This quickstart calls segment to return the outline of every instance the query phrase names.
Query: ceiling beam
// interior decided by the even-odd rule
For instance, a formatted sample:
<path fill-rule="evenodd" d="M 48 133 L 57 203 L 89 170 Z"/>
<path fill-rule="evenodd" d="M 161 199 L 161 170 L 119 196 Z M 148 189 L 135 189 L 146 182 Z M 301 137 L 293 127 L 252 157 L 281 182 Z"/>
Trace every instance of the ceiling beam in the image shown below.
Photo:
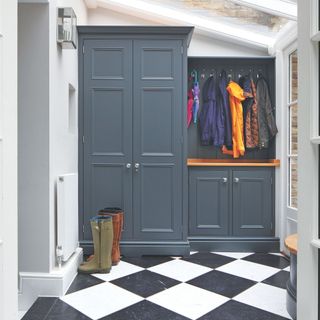
<path fill-rule="evenodd" d="M 230 0 L 233 2 L 237 4 L 252 8 L 269 14 L 286 18 L 290 20 L 292 20 L 296 21 L 297 19 L 297 4 L 294 3 L 289 1 L 277 0 Z"/>
<path fill-rule="evenodd" d="M 95 0 L 84 0 L 87 7 L 87 8 L 92 9 L 98 8 L 97 7 L 97 1 Z"/>
<path fill-rule="evenodd" d="M 258 33 L 249 31 L 239 32 L 239 28 L 226 24 L 183 11 L 180 11 L 175 8 L 171 8 L 166 6 L 151 3 L 147 1 L 137 0 L 97 0 L 97 6 L 107 8 L 118 12 L 136 16 L 145 19 L 146 15 L 150 19 L 163 24 L 194 26 L 195 28 L 195 32 L 198 32 L 231 42 L 256 48 L 265 49 L 273 45 L 274 39 L 271 37 L 265 36 Z"/>
<path fill-rule="evenodd" d="M 32 4 L 40 4 L 49 3 L 49 0 L 18 0 L 18 5 L 19 3 Z"/>

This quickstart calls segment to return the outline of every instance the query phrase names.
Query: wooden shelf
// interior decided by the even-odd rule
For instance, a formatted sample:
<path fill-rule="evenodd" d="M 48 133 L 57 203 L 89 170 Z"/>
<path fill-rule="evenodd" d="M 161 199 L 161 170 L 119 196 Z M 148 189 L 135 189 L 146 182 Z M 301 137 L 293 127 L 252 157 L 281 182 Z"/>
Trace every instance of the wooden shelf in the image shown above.
<path fill-rule="evenodd" d="M 205 166 L 203 167 L 210 166 L 229 166 L 250 167 L 279 167 L 280 165 L 280 160 L 276 159 L 253 160 L 251 159 L 207 159 L 189 158 L 187 161 L 187 165 L 190 166 Z"/>

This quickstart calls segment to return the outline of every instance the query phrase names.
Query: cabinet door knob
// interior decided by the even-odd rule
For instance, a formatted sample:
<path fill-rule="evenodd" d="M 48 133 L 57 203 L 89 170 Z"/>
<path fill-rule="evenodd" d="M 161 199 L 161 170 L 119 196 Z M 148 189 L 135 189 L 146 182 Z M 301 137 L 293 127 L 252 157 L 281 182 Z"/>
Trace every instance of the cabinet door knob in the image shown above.
<path fill-rule="evenodd" d="M 227 183 L 228 179 L 227 177 L 223 177 L 222 180 L 223 183 Z"/>
<path fill-rule="evenodd" d="M 134 168 L 135 166 L 135 171 L 138 172 L 140 165 L 139 163 L 135 163 Z"/>
<path fill-rule="evenodd" d="M 235 179 L 234 177 L 234 182 L 237 183 L 239 183 L 240 179 L 236 177 Z"/>
<path fill-rule="evenodd" d="M 131 163 L 127 163 L 126 166 L 127 169 L 130 169 L 131 167 Z"/>

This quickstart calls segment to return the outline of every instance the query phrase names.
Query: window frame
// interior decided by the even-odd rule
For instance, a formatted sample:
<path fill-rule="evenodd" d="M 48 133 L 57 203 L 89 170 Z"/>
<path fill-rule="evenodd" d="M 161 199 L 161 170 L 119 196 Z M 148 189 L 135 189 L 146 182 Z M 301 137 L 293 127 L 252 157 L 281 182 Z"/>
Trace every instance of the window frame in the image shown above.
<path fill-rule="evenodd" d="M 286 193 L 287 191 L 286 204 L 288 209 L 295 211 L 294 218 L 297 218 L 296 214 L 299 208 L 292 206 L 291 192 L 292 188 L 291 179 L 291 163 L 292 159 L 298 160 L 298 153 L 296 154 L 291 153 L 292 148 L 291 147 L 292 143 L 291 138 L 291 122 L 292 110 L 291 112 L 293 106 L 297 106 L 297 113 L 299 107 L 298 100 L 298 96 L 296 100 L 291 100 L 292 92 L 292 70 L 291 57 L 296 51 L 298 55 L 297 43 L 296 43 L 286 51 L 287 67 L 286 98 L 286 108 L 287 106 L 286 113 L 287 121 L 286 136 L 287 140 L 286 145 L 287 152 L 286 150 L 287 174 L 287 186 Z"/>
<path fill-rule="evenodd" d="M 320 74 L 319 69 L 319 48 L 320 42 L 319 9 L 319 1 L 315 0 L 311 0 L 311 6 L 310 33 L 310 39 L 313 45 L 313 54 L 310 58 L 310 67 L 311 73 L 310 78 L 310 82 L 312 85 L 312 92 L 319 92 L 319 78 Z M 310 107 L 310 140 L 313 144 L 320 145 L 320 139 L 319 102 L 319 95 L 312 95 Z"/>

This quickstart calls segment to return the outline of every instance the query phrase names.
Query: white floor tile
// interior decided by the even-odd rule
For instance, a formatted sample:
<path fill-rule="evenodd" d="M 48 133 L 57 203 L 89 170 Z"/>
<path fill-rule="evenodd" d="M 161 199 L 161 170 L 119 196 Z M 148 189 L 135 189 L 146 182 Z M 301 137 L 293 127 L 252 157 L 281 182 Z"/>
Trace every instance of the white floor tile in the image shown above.
<path fill-rule="evenodd" d="M 22 319 L 23 317 L 27 312 L 28 311 L 18 311 L 18 319 Z"/>
<path fill-rule="evenodd" d="M 110 273 L 106 274 L 91 274 L 94 276 L 102 280 L 107 281 L 111 281 L 128 275 L 144 270 L 144 268 L 135 265 L 122 261 L 120 261 L 118 265 L 112 267 Z"/>
<path fill-rule="evenodd" d="M 255 285 L 232 299 L 250 305 L 281 316 L 286 318 L 291 319 L 286 309 L 286 290 L 276 287 L 268 285 L 261 283 L 257 283 L 259 284 Z"/>
<path fill-rule="evenodd" d="M 213 253 L 226 256 L 231 258 L 240 259 L 241 259 L 248 256 L 252 254 L 253 253 L 241 252 L 211 252 Z"/>
<path fill-rule="evenodd" d="M 105 316 L 143 300 L 143 298 L 108 282 L 93 286 L 89 288 L 82 290 L 76 292 L 65 296 L 60 299 L 66 302 L 71 306 L 94 320 L 100 319 Z"/>
<path fill-rule="evenodd" d="M 198 251 L 190 251 L 190 255 L 192 255 L 198 253 Z"/>
<path fill-rule="evenodd" d="M 282 270 L 286 271 L 290 272 L 290 266 L 289 266 L 286 268 Z"/>
<path fill-rule="evenodd" d="M 153 267 L 148 268 L 148 270 L 152 271 L 171 278 L 184 282 L 192 279 L 208 272 L 213 270 L 212 269 L 204 266 L 202 266 L 182 260 L 177 259 L 167 262 L 163 263 Z"/>
<path fill-rule="evenodd" d="M 268 278 L 276 273 L 280 271 L 280 269 L 275 268 L 243 260 L 236 260 L 231 262 L 216 269 L 217 270 L 231 274 L 241 277 L 256 281 L 262 281 Z"/>
<path fill-rule="evenodd" d="M 229 300 L 229 299 L 225 297 L 220 295 L 185 283 L 182 283 L 152 296 L 146 299 L 152 302 L 182 315 L 191 319 L 197 319 L 203 315 L 216 308 Z"/>

